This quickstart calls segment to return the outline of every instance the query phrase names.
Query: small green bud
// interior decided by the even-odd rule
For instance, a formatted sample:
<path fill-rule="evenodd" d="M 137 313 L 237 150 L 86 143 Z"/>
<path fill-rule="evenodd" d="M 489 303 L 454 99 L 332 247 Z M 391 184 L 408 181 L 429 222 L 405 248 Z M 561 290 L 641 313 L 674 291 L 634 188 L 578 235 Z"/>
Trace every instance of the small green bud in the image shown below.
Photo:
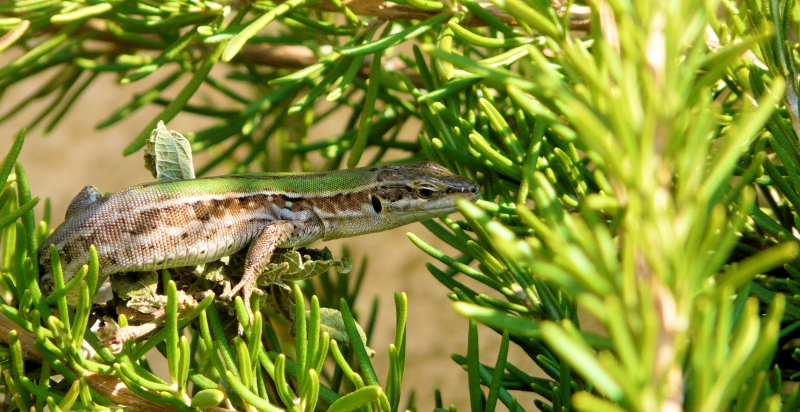
<path fill-rule="evenodd" d="M 198 408 L 206 408 L 218 406 L 225 398 L 225 394 L 217 389 L 205 389 L 198 392 L 192 399 L 191 403 L 191 407 Z"/>

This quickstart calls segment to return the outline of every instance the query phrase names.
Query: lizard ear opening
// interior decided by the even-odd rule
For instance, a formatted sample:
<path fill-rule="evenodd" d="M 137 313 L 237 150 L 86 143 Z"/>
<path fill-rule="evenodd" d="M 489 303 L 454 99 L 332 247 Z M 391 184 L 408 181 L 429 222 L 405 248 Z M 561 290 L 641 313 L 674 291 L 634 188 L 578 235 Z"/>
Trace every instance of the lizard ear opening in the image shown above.
<path fill-rule="evenodd" d="M 372 207 L 375 212 L 375 213 L 380 214 L 382 211 L 382 205 L 380 200 L 377 196 L 373 195 L 371 197 L 371 203 Z"/>

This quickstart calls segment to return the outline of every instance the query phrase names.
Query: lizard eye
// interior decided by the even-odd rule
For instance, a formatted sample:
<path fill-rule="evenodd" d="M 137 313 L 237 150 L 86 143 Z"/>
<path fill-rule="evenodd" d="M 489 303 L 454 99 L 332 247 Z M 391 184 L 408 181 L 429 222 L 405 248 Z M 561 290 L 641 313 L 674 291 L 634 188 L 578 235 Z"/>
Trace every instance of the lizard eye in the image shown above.
<path fill-rule="evenodd" d="M 419 197 L 425 199 L 429 199 L 433 197 L 434 191 L 430 189 L 426 188 L 419 188 L 418 193 Z"/>
<path fill-rule="evenodd" d="M 382 205 L 380 200 L 377 196 L 373 195 L 372 197 L 371 195 L 371 204 L 375 213 L 380 214 L 382 210 Z"/>

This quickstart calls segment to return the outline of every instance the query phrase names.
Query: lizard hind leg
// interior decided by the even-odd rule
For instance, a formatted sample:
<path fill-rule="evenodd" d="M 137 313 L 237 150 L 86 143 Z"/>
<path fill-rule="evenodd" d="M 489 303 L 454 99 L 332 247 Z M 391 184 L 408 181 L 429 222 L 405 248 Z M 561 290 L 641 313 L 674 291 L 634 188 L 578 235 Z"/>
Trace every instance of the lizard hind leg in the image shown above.
<path fill-rule="evenodd" d="M 241 290 L 243 300 L 251 325 L 254 317 L 250 302 L 250 299 L 253 292 L 260 293 L 261 291 L 257 288 L 256 281 L 259 274 L 264 270 L 270 259 L 277 245 L 285 242 L 290 239 L 294 231 L 294 225 L 288 221 L 273 221 L 266 224 L 261 232 L 251 243 L 247 252 L 245 260 L 245 267 L 243 275 L 239 283 L 228 292 L 220 297 L 224 298 L 231 299 Z M 242 332 L 242 325 L 240 325 L 239 331 Z"/>

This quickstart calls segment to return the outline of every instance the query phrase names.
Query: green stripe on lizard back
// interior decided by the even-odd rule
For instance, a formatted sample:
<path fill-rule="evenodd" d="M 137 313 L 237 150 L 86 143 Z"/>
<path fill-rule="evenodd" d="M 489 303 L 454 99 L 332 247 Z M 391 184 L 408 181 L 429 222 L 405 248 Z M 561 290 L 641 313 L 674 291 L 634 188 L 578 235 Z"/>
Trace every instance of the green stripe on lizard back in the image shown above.
<path fill-rule="evenodd" d="M 376 172 L 379 167 L 343 170 L 329 172 L 256 174 L 250 174 L 223 176 L 168 182 L 151 182 L 133 186 L 127 189 L 134 193 L 152 190 L 155 186 L 165 194 L 171 196 L 193 193 L 219 194 L 247 193 L 257 190 L 265 190 L 278 193 L 315 196 L 339 193 L 343 191 L 359 191 L 369 189 L 376 181 Z"/>

